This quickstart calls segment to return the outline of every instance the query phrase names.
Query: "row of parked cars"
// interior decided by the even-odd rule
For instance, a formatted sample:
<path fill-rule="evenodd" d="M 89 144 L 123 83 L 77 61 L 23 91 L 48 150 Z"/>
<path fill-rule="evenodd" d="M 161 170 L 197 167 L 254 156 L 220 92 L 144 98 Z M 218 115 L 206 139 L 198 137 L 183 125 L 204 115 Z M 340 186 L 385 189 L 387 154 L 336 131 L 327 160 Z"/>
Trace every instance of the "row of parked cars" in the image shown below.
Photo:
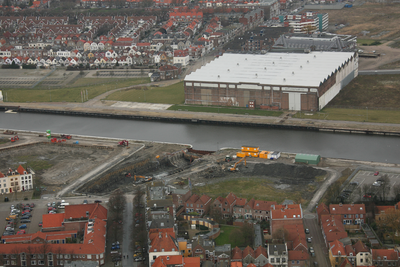
<path fill-rule="evenodd" d="M 21 230 L 27 228 L 26 222 L 27 223 L 31 223 L 30 218 L 32 217 L 31 212 L 32 212 L 35 205 L 34 203 L 28 204 L 30 203 L 26 204 L 17 204 L 16 206 L 12 205 L 11 204 L 10 211 L 10 215 L 6 217 L 7 224 L 3 233 L 3 237 L 4 236 L 19 234 L 25 234 L 25 230 Z M 18 219 L 21 224 L 19 227 L 20 230 L 16 233 L 15 234 L 15 229 L 17 225 L 17 224 Z"/>

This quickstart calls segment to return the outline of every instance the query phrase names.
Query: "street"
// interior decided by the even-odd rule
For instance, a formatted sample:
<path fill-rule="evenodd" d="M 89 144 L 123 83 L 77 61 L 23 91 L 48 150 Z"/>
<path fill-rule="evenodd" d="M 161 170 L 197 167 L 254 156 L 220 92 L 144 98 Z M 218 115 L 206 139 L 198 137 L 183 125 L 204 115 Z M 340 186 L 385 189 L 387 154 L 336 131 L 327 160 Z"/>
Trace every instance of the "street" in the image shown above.
<path fill-rule="evenodd" d="M 315 257 L 310 257 L 310 264 L 313 264 L 314 261 L 316 261 L 320 267 L 329 267 L 330 265 L 328 259 L 328 250 L 323 238 L 322 232 L 320 227 L 317 222 L 317 216 L 315 213 L 305 212 L 303 221 L 304 227 L 310 230 L 310 234 L 306 236 L 312 238 L 312 242 L 309 246 L 313 247 L 315 251 Z"/>

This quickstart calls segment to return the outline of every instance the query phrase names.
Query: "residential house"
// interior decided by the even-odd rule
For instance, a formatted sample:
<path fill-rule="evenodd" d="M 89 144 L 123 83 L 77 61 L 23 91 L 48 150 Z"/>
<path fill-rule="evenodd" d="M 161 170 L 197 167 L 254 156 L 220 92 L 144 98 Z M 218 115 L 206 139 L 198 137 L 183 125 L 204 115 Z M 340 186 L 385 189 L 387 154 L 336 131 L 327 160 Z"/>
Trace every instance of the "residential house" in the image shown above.
<path fill-rule="evenodd" d="M 253 248 L 252 248 L 249 246 L 247 246 L 243 251 L 243 255 L 242 253 L 243 258 L 242 262 L 246 265 L 247 264 L 253 263 L 255 260 L 255 254 Z"/>
<path fill-rule="evenodd" d="M 26 169 L 21 166 L 23 165 L 19 165 L 19 167 L 15 170 L 14 170 L 10 168 L 4 176 L 4 174 L 0 172 L 0 190 L 1 194 L 7 194 L 15 192 L 27 191 L 28 190 L 33 189 L 33 175 L 30 169 Z"/>
<path fill-rule="evenodd" d="M 272 205 L 271 207 L 271 211 L 270 215 L 271 221 L 270 227 L 271 233 L 272 234 L 278 229 L 282 227 L 284 226 L 282 225 L 297 224 L 302 224 L 303 218 L 303 214 L 301 206 L 301 204 L 290 204 L 288 205 Z"/>
<path fill-rule="evenodd" d="M 194 194 L 185 202 L 186 213 L 196 212 L 200 215 L 202 215 L 205 213 L 207 213 L 211 204 L 211 200 L 212 200 L 209 196 L 205 195 L 204 195 L 200 197 L 198 195 Z M 167 67 L 163 65 L 160 69 L 164 67 Z"/>
<path fill-rule="evenodd" d="M 338 240 L 332 241 L 334 242 L 329 243 L 329 256 L 330 262 L 332 267 L 339 267 L 342 263 L 347 257 L 345 248 L 343 244 L 343 243 Z"/>
<path fill-rule="evenodd" d="M 353 245 L 353 246 L 356 256 L 356 260 L 355 265 L 358 266 L 368 266 L 372 265 L 372 255 L 370 249 L 360 240 Z"/>
<path fill-rule="evenodd" d="M 348 235 L 346 231 L 342 222 L 341 217 L 340 215 L 322 215 L 321 218 L 321 227 L 326 246 L 329 247 L 329 243 L 333 242 L 336 240 L 341 240 L 348 237 Z"/>
<path fill-rule="evenodd" d="M 232 250 L 232 253 L 231 262 L 240 262 L 241 264 L 243 257 L 243 252 L 240 248 L 236 247 Z"/>
<path fill-rule="evenodd" d="M 151 266 L 156 267 L 178 267 L 185 266 L 196 267 L 200 267 L 200 259 L 195 257 L 184 257 L 181 255 L 168 255 L 164 256 L 161 256 L 155 259 L 154 264 Z"/>
<path fill-rule="evenodd" d="M 359 229 L 364 222 L 366 218 L 365 204 L 330 204 L 329 206 L 330 214 L 335 215 L 339 215 L 342 217 L 342 221 L 345 226 L 346 229 Z"/>
<path fill-rule="evenodd" d="M 185 67 L 185 66 L 189 64 L 189 55 L 187 51 L 181 50 L 175 50 L 174 53 L 173 63 L 176 64 L 180 64 Z"/>
<path fill-rule="evenodd" d="M 396 251 L 392 249 L 371 249 L 372 257 L 372 262 L 373 266 L 378 266 L 389 267 L 387 266 L 398 267 L 399 265 L 399 253 Z"/>
<path fill-rule="evenodd" d="M 200 236 L 196 236 L 192 243 L 192 252 L 191 256 L 200 258 L 202 262 L 209 260 L 213 260 L 214 259 L 215 251 L 215 243 L 213 240 L 205 239 L 204 238 Z"/>
<path fill-rule="evenodd" d="M 254 263 L 258 266 L 263 266 L 268 263 L 268 255 L 267 251 L 264 247 L 260 246 L 254 251 Z"/>
<path fill-rule="evenodd" d="M 288 266 L 288 250 L 286 244 L 268 244 L 268 252 L 269 262 L 272 266 L 279 267 L 284 267 Z"/>
<path fill-rule="evenodd" d="M 288 267 L 296 267 L 300 266 L 303 267 L 310 266 L 310 262 L 309 261 L 310 257 L 308 252 L 306 251 L 301 251 L 289 250 L 288 253 Z"/>
<path fill-rule="evenodd" d="M 233 208 L 236 202 L 237 197 L 232 193 L 229 193 L 227 197 L 225 198 L 221 197 L 217 197 L 214 201 L 213 203 L 213 207 L 221 210 L 221 213 L 224 218 L 228 218 L 232 216 L 233 210 Z"/>

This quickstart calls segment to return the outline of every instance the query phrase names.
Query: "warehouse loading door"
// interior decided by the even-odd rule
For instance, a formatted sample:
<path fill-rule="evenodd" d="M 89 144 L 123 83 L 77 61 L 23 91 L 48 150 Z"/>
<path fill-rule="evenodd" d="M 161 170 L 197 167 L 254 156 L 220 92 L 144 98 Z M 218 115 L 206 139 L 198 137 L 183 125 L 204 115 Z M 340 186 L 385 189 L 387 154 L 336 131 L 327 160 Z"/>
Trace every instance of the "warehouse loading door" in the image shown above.
<path fill-rule="evenodd" d="M 301 94 L 297 93 L 289 93 L 289 110 L 293 110 L 300 111 L 301 109 Z"/>

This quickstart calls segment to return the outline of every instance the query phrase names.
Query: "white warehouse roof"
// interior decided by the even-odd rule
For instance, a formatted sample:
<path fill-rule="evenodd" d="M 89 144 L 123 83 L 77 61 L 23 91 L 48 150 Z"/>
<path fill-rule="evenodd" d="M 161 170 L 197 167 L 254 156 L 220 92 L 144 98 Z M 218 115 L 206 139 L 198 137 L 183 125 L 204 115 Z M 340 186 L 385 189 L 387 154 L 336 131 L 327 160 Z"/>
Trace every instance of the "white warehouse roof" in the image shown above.
<path fill-rule="evenodd" d="M 229 83 L 256 83 L 268 85 L 293 86 L 302 86 L 319 87 L 320 83 L 330 75 L 344 63 L 351 58 L 354 54 L 353 52 L 312 52 L 310 53 L 268 53 L 263 55 L 245 54 L 233 54 L 227 53 L 185 77 L 185 81 L 191 81 Z"/>

